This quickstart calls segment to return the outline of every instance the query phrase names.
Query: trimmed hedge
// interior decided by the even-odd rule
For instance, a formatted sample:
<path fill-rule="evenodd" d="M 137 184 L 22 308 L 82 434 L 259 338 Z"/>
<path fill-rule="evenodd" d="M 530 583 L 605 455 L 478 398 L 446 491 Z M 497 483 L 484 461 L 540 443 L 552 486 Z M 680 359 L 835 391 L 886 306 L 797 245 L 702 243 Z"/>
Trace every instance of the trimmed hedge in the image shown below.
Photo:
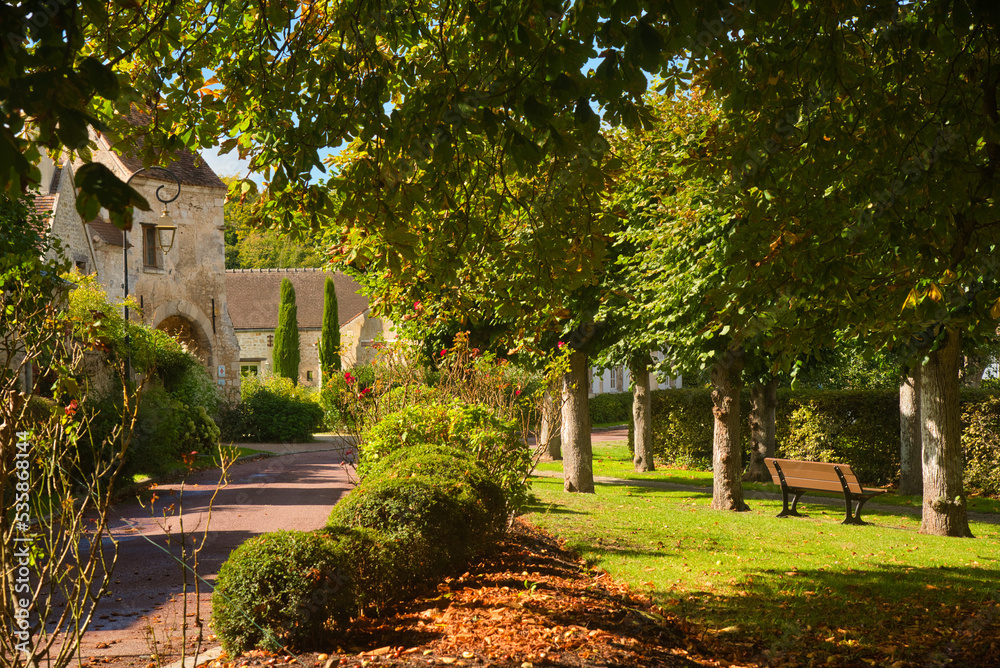
<path fill-rule="evenodd" d="M 233 551 L 220 570 L 212 600 L 212 624 L 229 653 L 244 652 L 258 646 L 276 650 L 285 644 L 304 646 L 318 643 L 322 638 L 327 620 L 332 617 L 342 617 L 351 610 L 355 599 L 351 543 L 308 532 L 294 531 L 277 531 L 252 538 Z"/>
<path fill-rule="evenodd" d="M 311 442 L 313 433 L 323 424 L 324 410 L 310 395 L 307 389 L 295 386 L 290 379 L 274 376 L 260 377 L 248 375 L 242 378 L 241 389 L 242 401 L 239 405 L 220 412 L 220 425 L 224 439 L 240 442 Z"/>
<path fill-rule="evenodd" d="M 343 625 L 366 609 L 377 609 L 427 585 L 446 574 L 464 568 L 470 558 L 489 547 L 506 528 L 504 493 L 481 464 L 468 454 L 441 445 L 401 449 L 385 457 L 349 496 L 335 506 L 323 532 L 279 532 L 254 538 L 235 550 L 220 571 L 213 599 L 213 627 L 230 655 L 261 646 L 272 648 L 291 645 L 301 648 L 320 648 L 333 624 Z"/>
<path fill-rule="evenodd" d="M 597 424 L 619 423 L 623 424 L 632 421 L 632 406 L 633 398 L 631 392 L 621 392 L 619 393 L 612 393 L 598 394 L 590 399 L 590 417 L 592 423 Z"/>
<path fill-rule="evenodd" d="M 503 489 L 508 505 L 508 512 L 517 511 L 527 500 L 526 474 L 532 464 L 528 446 L 519 439 L 514 423 L 501 421 L 487 407 L 456 401 L 448 405 L 414 405 L 386 416 L 379 422 L 364 432 L 360 449 L 361 460 L 357 469 L 358 475 L 363 481 L 380 461 L 397 450 L 431 445 L 451 446 L 474 457 Z"/>
<path fill-rule="evenodd" d="M 779 389 L 776 413 L 776 456 L 798 459 L 849 463 L 867 485 L 888 485 L 899 481 L 899 417 L 898 392 L 873 390 L 794 391 Z M 712 458 L 713 419 L 710 390 L 702 389 L 655 390 L 652 394 L 653 450 L 657 458 L 671 465 L 710 469 Z M 964 390 L 962 394 L 963 428 L 962 440 L 966 458 L 965 483 L 970 492 L 1000 496 L 1000 394 L 979 390 Z M 741 415 L 743 422 L 741 434 L 744 462 L 749 462 L 749 392 L 745 390 L 741 396 Z M 631 425 L 628 444 L 632 447 Z"/>

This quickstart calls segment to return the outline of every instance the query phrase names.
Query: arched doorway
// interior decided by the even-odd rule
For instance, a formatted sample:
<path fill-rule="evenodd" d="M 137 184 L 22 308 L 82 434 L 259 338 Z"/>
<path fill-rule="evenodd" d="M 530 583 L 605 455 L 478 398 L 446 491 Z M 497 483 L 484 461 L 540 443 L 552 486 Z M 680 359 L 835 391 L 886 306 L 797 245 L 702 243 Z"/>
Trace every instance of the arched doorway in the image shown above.
<path fill-rule="evenodd" d="M 167 333 L 180 342 L 208 368 L 212 369 L 212 350 L 211 341 L 199 325 L 183 316 L 176 314 L 167 317 L 160 322 L 156 328 Z"/>

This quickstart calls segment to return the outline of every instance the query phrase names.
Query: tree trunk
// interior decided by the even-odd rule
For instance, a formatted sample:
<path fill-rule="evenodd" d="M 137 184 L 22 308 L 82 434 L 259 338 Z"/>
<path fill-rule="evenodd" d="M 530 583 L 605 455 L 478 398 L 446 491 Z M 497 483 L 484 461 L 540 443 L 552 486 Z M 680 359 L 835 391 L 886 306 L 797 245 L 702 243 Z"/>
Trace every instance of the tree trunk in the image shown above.
<path fill-rule="evenodd" d="M 922 432 L 923 505 L 920 533 L 947 536 L 971 536 L 967 514 L 966 499 L 963 488 L 962 454 L 960 441 L 959 362 L 961 334 L 950 329 L 945 345 L 932 353 L 922 372 L 920 404 Z"/>
<path fill-rule="evenodd" d="M 630 372 L 633 390 L 633 402 L 632 406 L 634 441 L 634 466 L 636 472 L 646 472 L 655 470 L 652 449 L 651 402 L 649 371 L 648 367 L 650 359 L 649 353 L 644 352 L 630 359 Z"/>
<path fill-rule="evenodd" d="M 588 390 L 588 359 L 585 353 L 573 352 L 570 357 L 570 370 L 562 379 L 563 404 L 561 414 L 561 435 L 564 459 L 564 489 L 568 492 L 594 493 L 594 489 Z"/>
<path fill-rule="evenodd" d="M 539 438 L 539 444 L 545 448 L 545 457 L 550 460 L 561 460 L 562 456 L 559 424 L 560 408 L 552 393 L 560 391 L 556 386 L 545 389 L 542 400 L 542 411 Z"/>
<path fill-rule="evenodd" d="M 713 366 L 711 372 L 714 425 L 713 456 L 713 495 L 712 508 L 722 510 L 744 511 L 749 509 L 744 500 L 741 480 L 742 462 L 740 443 L 740 399 L 741 377 L 743 365 L 742 350 L 728 351 Z"/>
<path fill-rule="evenodd" d="M 990 363 L 990 359 L 986 356 L 972 355 L 967 355 L 964 358 L 961 370 L 960 383 L 962 387 L 974 388 L 979 389 L 981 385 L 983 374 Z"/>
<path fill-rule="evenodd" d="M 899 404 L 900 418 L 900 460 L 901 464 L 899 494 L 910 495 L 922 495 L 921 432 L 921 412 L 920 408 L 921 380 L 921 368 L 917 367 L 911 371 L 909 376 L 901 383 Z"/>
<path fill-rule="evenodd" d="M 749 464 L 742 481 L 755 482 L 771 482 L 772 479 L 764 461 L 765 457 L 773 457 L 775 452 L 775 418 L 777 399 L 776 395 L 778 380 L 772 377 L 765 383 L 755 383 L 751 389 L 751 408 L 750 423 L 751 435 Z"/>

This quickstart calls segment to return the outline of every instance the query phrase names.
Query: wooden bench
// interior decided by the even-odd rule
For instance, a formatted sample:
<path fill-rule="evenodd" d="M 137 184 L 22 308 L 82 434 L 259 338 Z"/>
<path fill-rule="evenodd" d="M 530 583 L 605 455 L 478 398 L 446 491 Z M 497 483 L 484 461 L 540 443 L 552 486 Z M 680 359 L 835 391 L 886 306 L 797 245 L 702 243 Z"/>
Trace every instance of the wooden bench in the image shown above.
<path fill-rule="evenodd" d="M 886 492 L 886 489 L 862 487 L 849 465 L 829 463 L 770 458 L 765 458 L 765 462 L 775 484 L 781 485 L 783 500 L 783 511 L 776 517 L 801 516 L 795 509 L 800 498 L 805 491 L 827 491 L 843 493 L 846 507 L 846 517 L 843 524 L 863 525 L 868 523 L 861 520 L 861 510 L 866 501 L 873 497 Z M 856 500 L 857 506 L 852 511 L 852 504 Z M 793 495 L 791 506 L 789 504 L 789 495 Z"/>

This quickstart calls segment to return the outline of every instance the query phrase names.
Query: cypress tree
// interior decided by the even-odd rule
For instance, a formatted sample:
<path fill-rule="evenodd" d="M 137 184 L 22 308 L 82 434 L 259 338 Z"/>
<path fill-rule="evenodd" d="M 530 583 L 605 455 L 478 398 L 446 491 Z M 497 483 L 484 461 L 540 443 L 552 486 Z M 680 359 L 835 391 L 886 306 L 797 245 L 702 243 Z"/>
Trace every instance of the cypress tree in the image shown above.
<path fill-rule="evenodd" d="M 288 278 L 284 278 L 281 284 L 278 323 L 274 334 L 273 353 L 274 374 L 292 379 L 293 383 L 297 384 L 299 372 L 300 354 L 300 347 L 297 320 L 297 309 L 295 291 L 292 283 Z"/>
<path fill-rule="evenodd" d="M 334 281 L 331 277 L 327 276 L 324 285 L 324 305 L 321 334 L 319 344 L 319 360 L 323 383 L 334 373 L 339 370 L 341 365 L 340 354 L 341 340 L 340 336 L 338 306 Z"/>

